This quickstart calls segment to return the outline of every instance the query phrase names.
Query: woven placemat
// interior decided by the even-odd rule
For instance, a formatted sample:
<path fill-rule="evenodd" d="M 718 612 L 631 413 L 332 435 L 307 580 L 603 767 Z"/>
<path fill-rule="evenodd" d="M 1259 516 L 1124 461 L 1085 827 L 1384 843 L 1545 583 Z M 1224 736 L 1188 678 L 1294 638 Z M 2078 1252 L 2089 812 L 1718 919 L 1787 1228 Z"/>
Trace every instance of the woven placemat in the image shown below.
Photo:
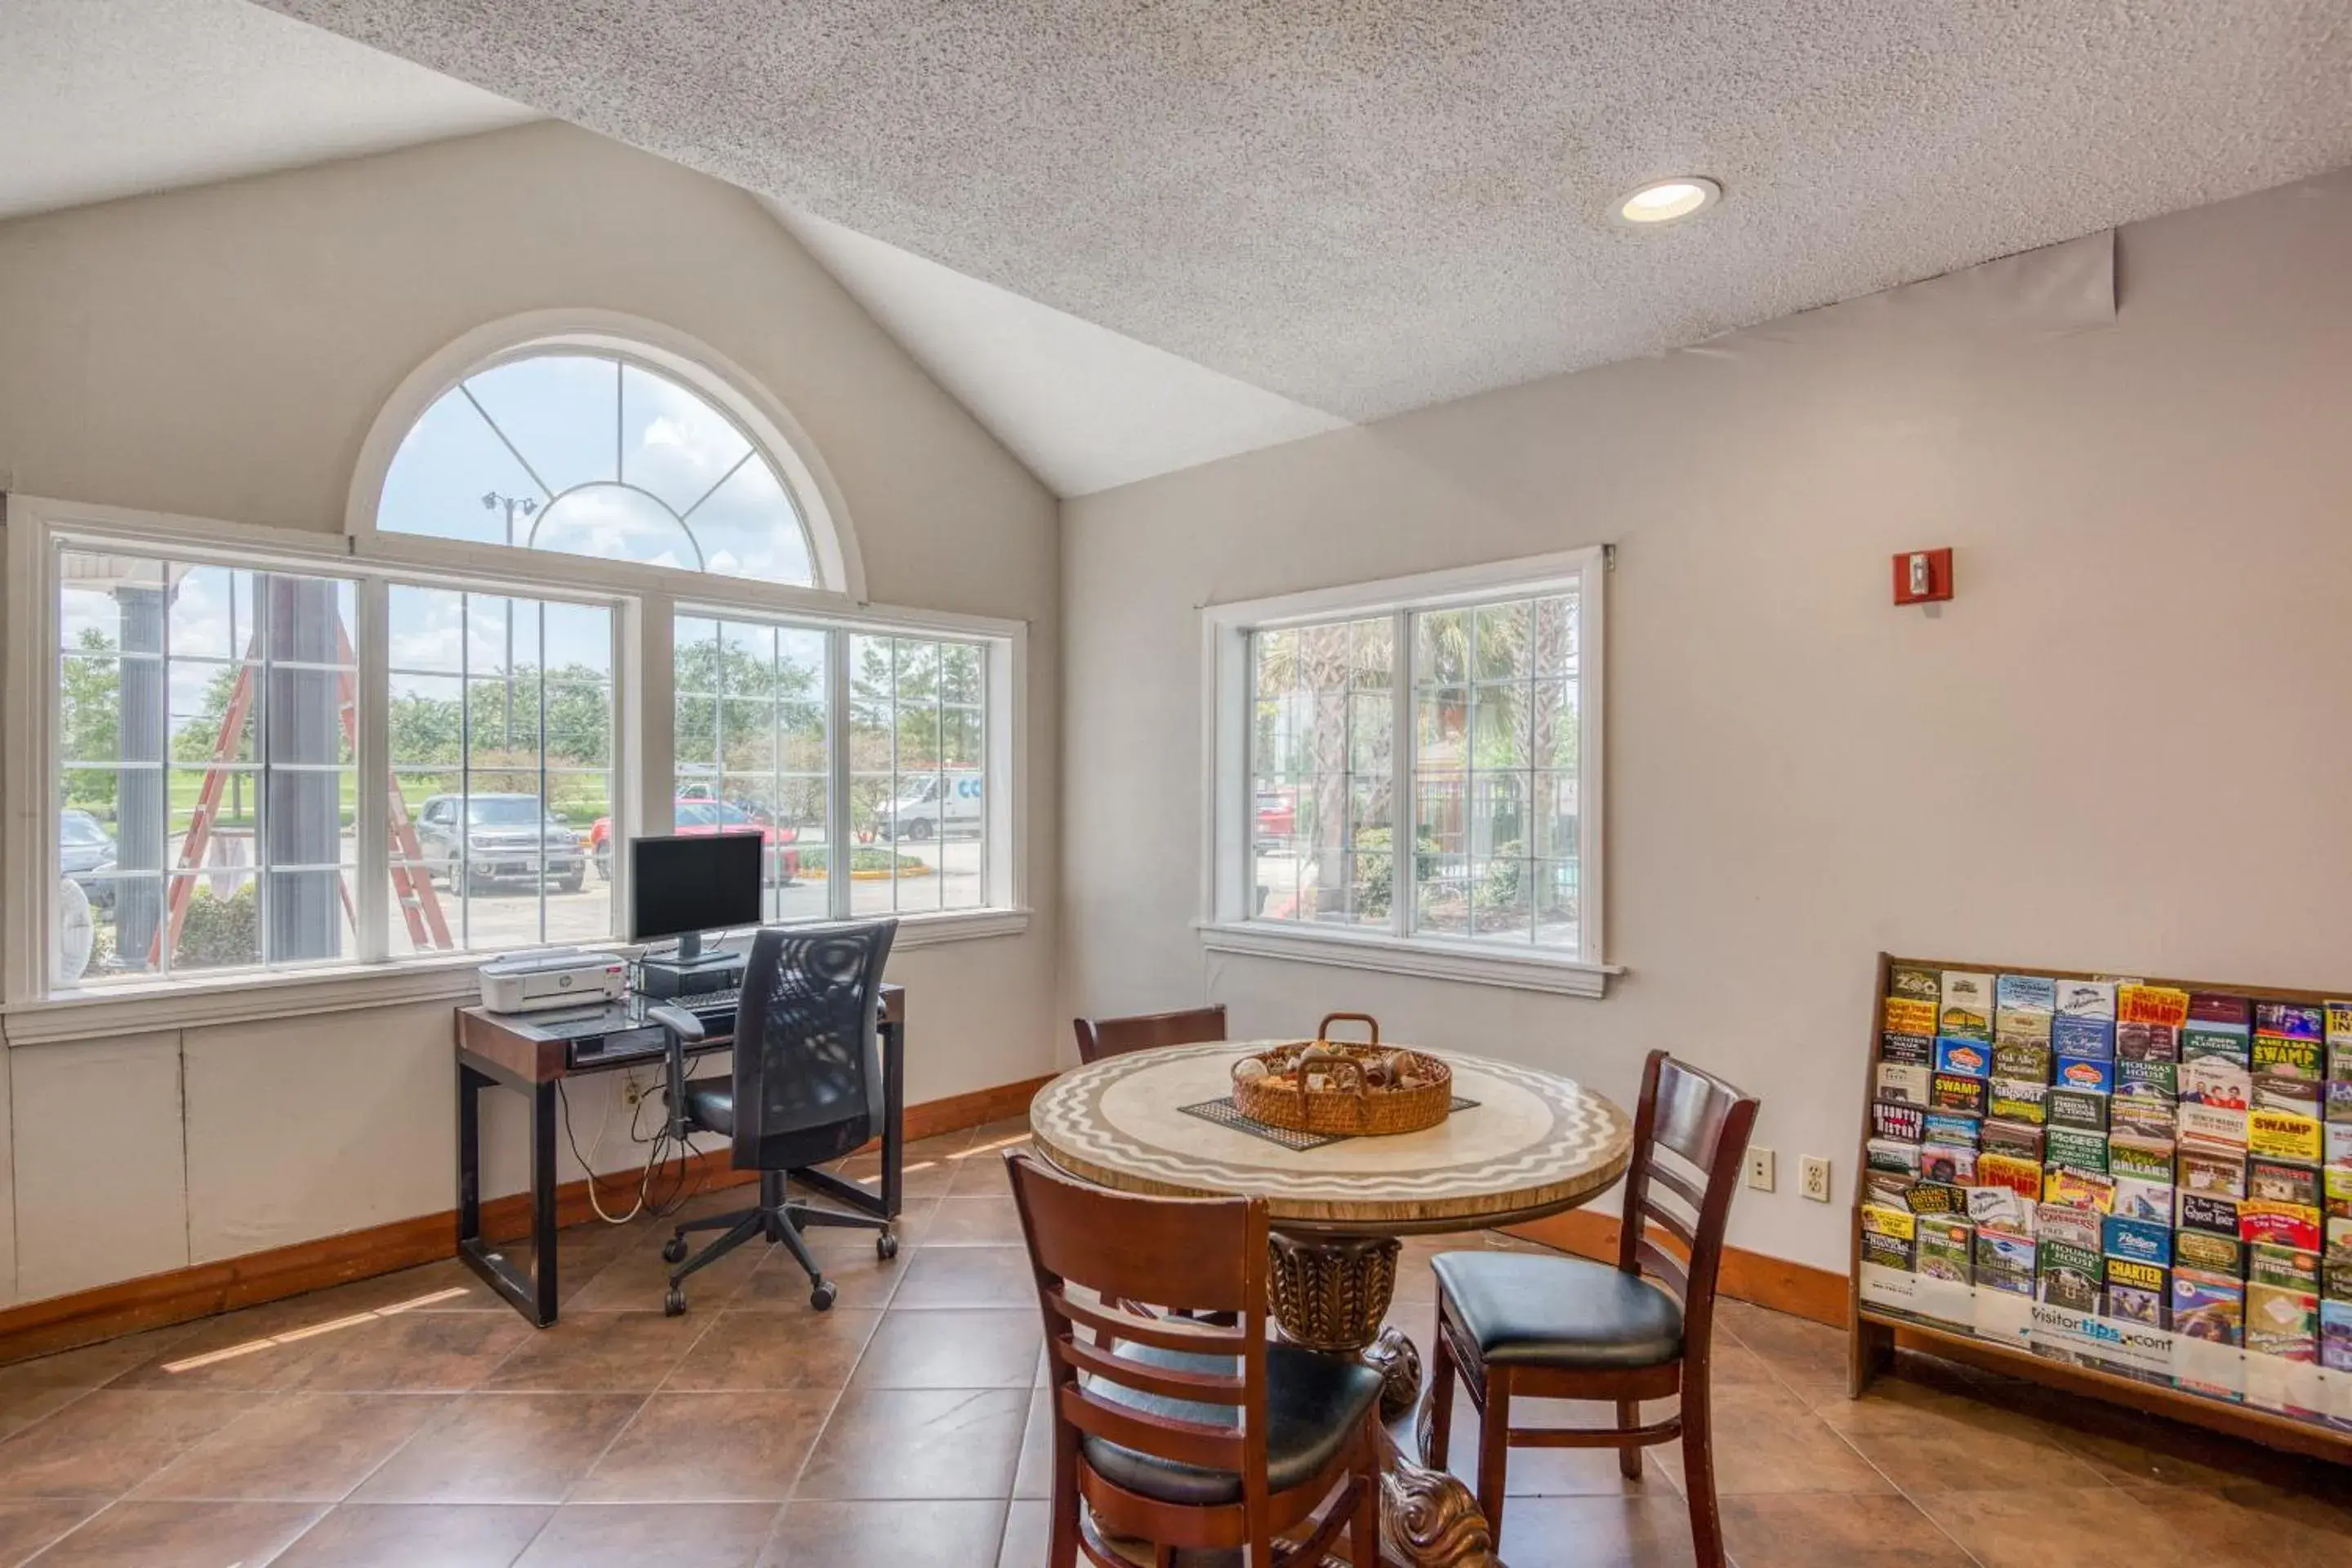
<path fill-rule="evenodd" d="M 1253 1135 L 1295 1152 L 1307 1152 L 1349 1140 L 1358 1134 L 1318 1134 L 1298 1131 L 1257 1121 L 1241 1113 L 1230 1095 L 1181 1107 L 1181 1111 L 1215 1124 Z M 1476 1107 L 1480 1102 L 1456 1095 L 1451 1101 L 1451 1113 Z"/>

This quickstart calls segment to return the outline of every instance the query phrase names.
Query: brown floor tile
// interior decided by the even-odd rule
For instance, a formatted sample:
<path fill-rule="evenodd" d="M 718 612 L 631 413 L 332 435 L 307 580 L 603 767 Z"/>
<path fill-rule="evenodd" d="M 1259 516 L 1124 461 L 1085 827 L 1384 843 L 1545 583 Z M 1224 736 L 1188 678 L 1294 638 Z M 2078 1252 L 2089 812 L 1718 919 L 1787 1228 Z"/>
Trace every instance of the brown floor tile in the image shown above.
<path fill-rule="evenodd" d="M 571 1504 L 561 1508 L 519 1561 L 517 1568 L 749 1568 L 768 1539 L 780 1510 L 776 1503 L 625 1504 Z"/>
<path fill-rule="evenodd" d="M 2212 1563 L 2244 1563 L 2268 1568 L 2341 1568 L 2352 1560 L 2352 1485 L 2339 1477 L 2327 1495 L 2298 1494 L 2286 1498 L 2266 1489 L 2244 1500 L 2210 1490 L 2135 1486 L 2124 1489 L 2151 1511 L 2174 1538 L 2177 1561 Z"/>
<path fill-rule="evenodd" d="M 514 1562 L 554 1511 L 547 1505 L 428 1504 L 345 1504 L 332 1510 L 269 1565 L 274 1568 L 507 1568 Z"/>
<path fill-rule="evenodd" d="M 1971 1558 L 1903 1497 L 1789 1494 L 1724 1499 L 1721 1512 L 1727 1549 L 1741 1568 L 1819 1568 L 1825 1563 L 1843 1568 L 1970 1568 Z"/>
<path fill-rule="evenodd" d="M 1025 1125 L 1017 1131 L 1010 1131 L 984 1141 L 976 1140 L 972 1147 L 955 1160 L 949 1192 L 950 1195 L 984 1196 L 1010 1196 L 1010 1182 L 1004 1156 L 1006 1151 L 1028 1148 L 1030 1142 Z"/>
<path fill-rule="evenodd" d="M 813 1225 L 803 1227 L 803 1237 L 814 1255 L 828 1267 L 838 1261 L 852 1261 L 876 1254 L 880 1231 L 862 1226 L 852 1226 Z M 937 1197 L 905 1196 L 900 1215 L 892 1222 L 892 1233 L 898 1237 L 901 1251 L 924 1240 L 937 1208 Z M 834 1207 L 830 1199 L 814 1198 L 820 1207 Z"/>
<path fill-rule="evenodd" d="M 1035 1309 L 898 1310 L 887 1312 L 851 1378 L 852 1386 L 878 1388 L 1029 1387 L 1034 1384 L 1043 1336 L 1042 1321 Z"/>
<path fill-rule="evenodd" d="M 909 1155 L 901 1169 L 901 1204 L 910 1207 L 919 1205 L 929 1206 L 950 1191 L 960 1164 L 947 1157 L 920 1162 Z M 836 1168 L 835 1173 L 878 1194 L 880 1174 L 879 1156 L 861 1156 Z"/>
<path fill-rule="evenodd" d="M 996 1560 L 1004 1530 L 1006 1504 L 998 1500 L 961 1501 L 796 1501 L 788 1507 L 760 1562 L 760 1568 L 981 1568 Z"/>
<path fill-rule="evenodd" d="M 411 1312 L 376 1320 L 301 1342 L 317 1346 L 298 1382 L 305 1389 L 354 1392 L 457 1392 L 471 1389 L 535 1331 L 515 1314 Z"/>
<path fill-rule="evenodd" d="M 1848 1341 L 1843 1331 L 1809 1321 L 1729 1299 L 1718 1299 L 1715 1325 L 1762 1358 L 1778 1376 L 1788 1382 L 1843 1383 L 1847 1374 Z"/>
<path fill-rule="evenodd" d="M 365 1481 L 352 1496 L 357 1501 L 526 1503 L 561 1501 L 604 1452 L 642 1403 L 640 1395 L 623 1394 L 471 1394 L 457 1400 Z"/>
<path fill-rule="evenodd" d="M 4 1437 L 50 1415 L 90 1392 L 89 1388 L 26 1384 L 0 1389 L 0 1437 Z"/>
<path fill-rule="evenodd" d="M 769 1393 L 663 1393 L 652 1397 L 572 1493 L 576 1501 L 780 1501 L 792 1495 L 794 1479 L 826 1419 L 834 1396 L 827 1391 Z"/>
<path fill-rule="evenodd" d="M 649 1237 L 644 1246 L 621 1257 L 590 1279 L 564 1307 L 564 1311 L 661 1311 L 667 1290 L 670 1268 L 659 1257 L 660 1239 Z M 687 1279 L 684 1288 L 691 1308 L 709 1310 L 730 1304 L 742 1290 L 745 1283 L 775 1247 L 757 1238 Z M 697 1250 L 717 1237 L 715 1233 L 695 1233 L 688 1236 L 689 1247 Z"/>
<path fill-rule="evenodd" d="M 0 1564 L 17 1565 L 105 1506 L 103 1499 L 44 1499 L 0 1502 Z"/>
<path fill-rule="evenodd" d="M 717 1314 L 686 1356 L 671 1371 L 662 1388 L 666 1392 L 807 1390 L 836 1391 L 845 1385 L 884 1314 L 876 1310 L 838 1306 L 830 1310 L 790 1316 L 776 1311 L 729 1309 Z"/>
<path fill-rule="evenodd" d="M 948 1307 L 1024 1307 L 1036 1310 L 1037 1296 L 1034 1276 L 1024 1247 L 935 1247 L 926 1246 L 900 1261 L 905 1276 L 890 1303 L 898 1309 Z"/>
<path fill-rule="evenodd" d="M 2121 1489 L 2105 1486 L 2063 1493 L 1943 1492 L 1916 1500 L 1924 1511 L 1984 1568 L 2145 1568 L 2153 1563 L 2195 1561 L 2181 1554 L 2172 1531 L 2143 1500 Z"/>
<path fill-rule="evenodd" d="M 1009 1194 L 958 1195 L 951 1194 L 940 1200 L 926 1237 L 927 1247 L 964 1246 L 1023 1246 L 1024 1240 L 1015 1206 Z"/>
<path fill-rule="evenodd" d="M 1797 1492 L 1869 1493 L 1893 1490 L 1887 1479 L 1793 1394 L 1777 1387 L 1732 1384 L 1712 1390 L 1713 1454 L 1718 1496 Z M 1661 1445 L 1649 1452 L 1679 1490 L 1683 1480 L 1681 1445 Z"/>
<path fill-rule="evenodd" d="M 1672 1497 L 1584 1498 L 1511 1498 L 1506 1505 L 1498 1554 L 1513 1568 L 1684 1568 L 1694 1562 L 1686 1514 L 1680 1500 Z"/>
<path fill-rule="evenodd" d="M 256 1500 L 333 1502 L 346 1495 L 444 1409 L 448 1396 L 299 1393 L 276 1395 L 217 1431 L 139 1486 L 133 1495 L 146 1500 Z"/>
<path fill-rule="evenodd" d="M 897 1258 L 883 1260 L 867 1248 L 818 1259 L 823 1276 L 835 1286 L 835 1308 L 878 1309 L 889 1305 L 919 1248 L 903 1251 Z M 797 1261 L 781 1248 L 768 1248 L 769 1253 L 737 1292 L 724 1303 L 694 1299 L 696 1307 L 722 1305 L 736 1309 L 813 1315 L 810 1280 Z"/>
<path fill-rule="evenodd" d="M 1026 1389 L 937 1391 L 853 1389 L 844 1394 L 812 1453 L 794 1495 L 801 1499 L 843 1500 L 1001 1499 L 1009 1494 L 1031 1396 Z"/>
<path fill-rule="evenodd" d="M 100 1389 L 0 1442 L 0 1497 L 120 1496 L 214 1432 L 254 1406 L 259 1396 L 237 1394 Z"/>
<path fill-rule="evenodd" d="M 2100 1484 L 2105 1477 L 2061 1446 L 2048 1429 L 2025 1417 L 1975 1398 L 1926 1388 L 1896 1379 L 1876 1381 L 1861 1399 L 1825 1405 L 1816 1414 L 1906 1493 L 1915 1496 L 1947 1490 L 2062 1490 Z"/>
<path fill-rule="evenodd" d="M 265 1308 L 230 1313 L 207 1320 L 115 1379 L 110 1387 L 203 1391 L 274 1391 L 296 1387 L 330 1337 L 374 1326 L 380 1320 L 362 1313 L 299 1323 L 291 1315 Z M 276 1336 L 282 1332 L 289 1337 L 281 1343 Z"/>
<path fill-rule="evenodd" d="M 709 1327 L 710 1319 L 698 1316 L 669 1318 L 659 1312 L 606 1312 L 575 1310 L 562 1313 L 556 1323 L 530 1333 L 479 1383 L 483 1390 L 584 1392 L 652 1392 Z"/>
<path fill-rule="evenodd" d="M 1046 1568 L 1051 1533 L 1050 1502 L 1041 1500 L 1016 1500 L 1009 1507 L 1001 1551 L 996 1560 L 997 1568 Z"/>
<path fill-rule="evenodd" d="M 110 1383 L 196 1332 L 202 1323 L 185 1323 L 129 1335 L 91 1345 L 23 1361 L 0 1368 L 0 1394 L 30 1388 L 92 1389 Z"/>
<path fill-rule="evenodd" d="M 246 1502 L 125 1502 L 110 1507 L 41 1554 L 41 1568 L 157 1568 L 163 1564 L 226 1568 L 268 1563 L 325 1511 L 318 1505 Z"/>

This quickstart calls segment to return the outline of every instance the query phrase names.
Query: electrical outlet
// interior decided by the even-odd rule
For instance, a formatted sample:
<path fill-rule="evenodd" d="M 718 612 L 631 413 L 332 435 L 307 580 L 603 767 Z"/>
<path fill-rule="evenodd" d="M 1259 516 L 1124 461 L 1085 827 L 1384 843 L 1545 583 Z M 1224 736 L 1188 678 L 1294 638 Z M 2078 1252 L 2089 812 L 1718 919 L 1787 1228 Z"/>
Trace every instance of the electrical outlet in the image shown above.
<path fill-rule="evenodd" d="M 624 1103 L 632 1107 L 637 1106 L 644 1097 L 645 1089 L 635 1072 L 624 1074 L 620 1091 Z"/>
<path fill-rule="evenodd" d="M 1746 1184 L 1751 1188 L 1770 1193 L 1775 1187 L 1775 1156 L 1772 1150 L 1751 1146 L 1748 1152 L 1746 1167 Z"/>
<path fill-rule="evenodd" d="M 1825 1157 L 1807 1155 L 1802 1158 L 1801 1168 L 1801 1189 L 1802 1196 L 1810 1200 L 1825 1204 L 1832 1201 L 1831 1161 Z"/>

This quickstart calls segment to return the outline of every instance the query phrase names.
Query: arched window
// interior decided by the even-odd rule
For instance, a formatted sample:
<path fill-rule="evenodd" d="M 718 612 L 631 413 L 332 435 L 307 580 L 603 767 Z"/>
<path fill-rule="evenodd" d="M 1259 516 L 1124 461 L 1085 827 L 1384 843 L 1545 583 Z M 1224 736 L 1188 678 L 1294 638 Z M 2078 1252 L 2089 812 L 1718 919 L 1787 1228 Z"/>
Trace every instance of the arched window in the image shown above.
<path fill-rule="evenodd" d="M 788 458 L 754 437 L 744 422 L 678 378 L 624 353 L 568 346 L 536 346 L 498 358 L 440 394 L 404 434 L 385 472 L 373 519 L 376 531 L 551 552 L 800 586 L 825 586 L 807 520 L 784 476 Z"/>

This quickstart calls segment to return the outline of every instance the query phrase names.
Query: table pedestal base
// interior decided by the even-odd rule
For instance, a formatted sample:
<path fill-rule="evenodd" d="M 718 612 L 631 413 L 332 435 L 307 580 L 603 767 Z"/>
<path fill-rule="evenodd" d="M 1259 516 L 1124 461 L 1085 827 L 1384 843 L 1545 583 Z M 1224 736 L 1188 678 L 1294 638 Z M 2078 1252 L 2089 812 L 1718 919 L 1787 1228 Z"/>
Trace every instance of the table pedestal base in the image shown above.
<path fill-rule="evenodd" d="M 1428 1468 L 1407 1457 L 1385 1426 L 1418 1404 L 1423 1368 L 1419 1352 L 1405 1332 L 1381 1324 L 1392 1300 L 1400 1243 L 1395 1238 L 1276 1232 L 1270 1238 L 1271 1309 L 1286 1340 L 1310 1350 L 1360 1358 L 1382 1373 L 1383 1463 L 1381 1512 L 1384 1555 L 1411 1568 L 1501 1568 L 1489 1527 L 1468 1489 L 1445 1471 Z"/>

